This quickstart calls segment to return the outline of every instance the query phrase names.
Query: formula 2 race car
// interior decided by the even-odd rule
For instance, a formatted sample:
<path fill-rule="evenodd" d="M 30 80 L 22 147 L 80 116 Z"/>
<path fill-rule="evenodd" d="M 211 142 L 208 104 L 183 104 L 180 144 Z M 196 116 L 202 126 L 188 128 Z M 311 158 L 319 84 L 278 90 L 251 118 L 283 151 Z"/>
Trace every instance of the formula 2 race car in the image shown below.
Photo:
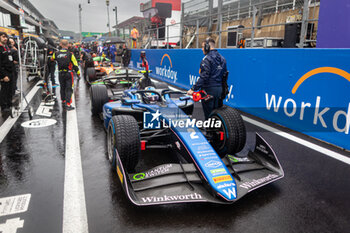
<path fill-rule="evenodd" d="M 103 109 L 104 125 L 107 131 L 108 158 L 112 167 L 116 172 L 127 196 L 133 204 L 140 206 L 176 203 L 195 202 L 207 202 L 225 204 L 233 203 L 251 191 L 279 179 L 284 176 L 283 170 L 273 150 L 265 140 L 257 134 L 255 149 L 243 157 L 235 155 L 245 146 L 246 134 L 244 123 L 238 111 L 229 107 L 223 107 L 212 112 L 209 120 L 201 123 L 190 118 L 181 108 L 194 102 L 189 97 L 183 95 L 176 99 L 170 96 L 185 93 L 156 89 L 144 90 L 126 90 L 125 95 L 122 99 L 104 104 Z M 150 150 L 162 150 L 162 159 L 169 161 L 164 163 L 158 164 L 156 160 L 151 160 L 144 155 Z"/>
<path fill-rule="evenodd" d="M 108 75 L 113 72 L 117 69 L 109 59 L 101 56 L 101 57 L 93 57 L 94 67 L 91 67 L 87 68 L 87 80 L 85 80 L 89 83 L 91 83 L 97 80 L 98 79 Z"/>
<path fill-rule="evenodd" d="M 125 90 L 130 89 L 133 84 L 134 84 L 146 75 L 145 71 L 136 71 L 131 69 L 125 68 L 119 68 L 112 72 L 108 75 L 101 78 L 91 83 L 90 90 L 90 96 L 91 110 L 93 115 L 97 115 L 102 113 L 102 108 L 105 103 L 109 101 L 117 100 L 121 98 Z M 156 88 L 162 89 L 166 89 L 169 87 L 164 83 L 151 81 L 150 85 Z M 188 105 L 187 108 L 192 107 L 194 107 Z"/>

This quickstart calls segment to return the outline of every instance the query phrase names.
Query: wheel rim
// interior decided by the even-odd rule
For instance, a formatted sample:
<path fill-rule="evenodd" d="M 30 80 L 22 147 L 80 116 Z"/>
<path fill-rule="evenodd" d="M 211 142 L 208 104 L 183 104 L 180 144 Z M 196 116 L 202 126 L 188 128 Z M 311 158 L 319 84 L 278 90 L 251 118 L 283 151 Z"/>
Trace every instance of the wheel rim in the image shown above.
<path fill-rule="evenodd" d="M 108 154 L 108 158 L 111 164 L 113 162 L 114 150 L 114 135 L 112 131 L 112 129 L 110 126 L 107 134 L 107 138 L 108 142 L 107 145 Z"/>
<path fill-rule="evenodd" d="M 221 123 L 221 127 L 219 128 L 214 128 L 212 134 L 212 146 L 213 146 L 215 150 L 220 151 L 224 149 L 226 142 L 226 138 L 227 132 L 225 128 L 224 123 L 218 116 L 214 116 L 210 117 L 212 118 L 216 121 L 220 121 Z M 224 134 L 223 140 L 220 140 L 220 135 L 217 134 L 217 132 L 223 132 Z"/>

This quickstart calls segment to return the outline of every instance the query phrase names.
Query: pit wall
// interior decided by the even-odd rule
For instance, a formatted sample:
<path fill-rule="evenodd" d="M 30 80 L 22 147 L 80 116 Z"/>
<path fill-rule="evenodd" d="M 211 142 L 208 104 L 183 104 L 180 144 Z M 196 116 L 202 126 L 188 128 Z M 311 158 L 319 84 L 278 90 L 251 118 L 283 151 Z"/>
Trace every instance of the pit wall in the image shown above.
<path fill-rule="evenodd" d="M 350 150 L 349 124 L 350 120 L 350 70 L 348 62 L 350 61 L 350 49 L 222 49 L 218 51 L 226 58 L 228 69 L 230 73 L 228 81 L 230 92 L 225 104 L 261 118 L 275 123 L 346 149 Z M 150 76 L 156 79 L 164 81 L 181 88 L 189 89 L 199 76 L 199 64 L 204 56 L 201 49 L 171 50 L 146 50 L 146 55 L 152 72 Z M 131 64 L 132 68 L 140 69 L 140 50 L 132 50 Z"/>

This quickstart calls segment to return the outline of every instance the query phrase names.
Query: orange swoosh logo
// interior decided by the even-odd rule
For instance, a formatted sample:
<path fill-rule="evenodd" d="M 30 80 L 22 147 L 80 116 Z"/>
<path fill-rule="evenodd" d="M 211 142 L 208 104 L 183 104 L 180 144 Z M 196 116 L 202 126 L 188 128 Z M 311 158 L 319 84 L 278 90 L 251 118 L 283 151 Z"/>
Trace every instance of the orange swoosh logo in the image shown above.
<path fill-rule="evenodd" d="M 168 54 L 164 54 L 161 60 L 160 66 L 161 65 L 162 65 L 164 58 L 167 57 L 170 63 L 172 69 L 172 62 L 170 56 Z"/>
<path fill-rule="evenodd" d="M 322 73 L 329 73 L 336 74 L 346 79 L 350 82 L 350 74 L 347 72 L 343 70 L 337 68 L 331 67 L 321 67 L 310 71 L 301 77 L 294 86 L 292 90 L 292 93 L 295 94 L 300 85 L 309 78 L 315 75 Z"/>

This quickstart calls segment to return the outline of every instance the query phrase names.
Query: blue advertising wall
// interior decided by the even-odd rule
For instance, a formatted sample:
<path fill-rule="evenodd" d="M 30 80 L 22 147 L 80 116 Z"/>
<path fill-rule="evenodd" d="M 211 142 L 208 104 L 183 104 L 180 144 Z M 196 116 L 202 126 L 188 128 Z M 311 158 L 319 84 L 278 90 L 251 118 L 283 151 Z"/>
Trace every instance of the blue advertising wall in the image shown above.
<path fill-rule="evenodd" d="M 226 100 L 226 104 L 251 114 L 344 148 L 350 150 L 350 138 L 349 134 L 350 114 L 350 49 L 224 49 L 219 51 L 226 59 L 230 74 L 229 79 L 230 94 Z M 179 87 L 189 89 L 199 76 L 199 64 L 203 56 L 201 49 L 174 50 L 146 50 L 146 55 L 152 72 L 151 76 Z M 131 67 L 140 69 L 140 50 L 132 50 L 132 56 Z"/>

